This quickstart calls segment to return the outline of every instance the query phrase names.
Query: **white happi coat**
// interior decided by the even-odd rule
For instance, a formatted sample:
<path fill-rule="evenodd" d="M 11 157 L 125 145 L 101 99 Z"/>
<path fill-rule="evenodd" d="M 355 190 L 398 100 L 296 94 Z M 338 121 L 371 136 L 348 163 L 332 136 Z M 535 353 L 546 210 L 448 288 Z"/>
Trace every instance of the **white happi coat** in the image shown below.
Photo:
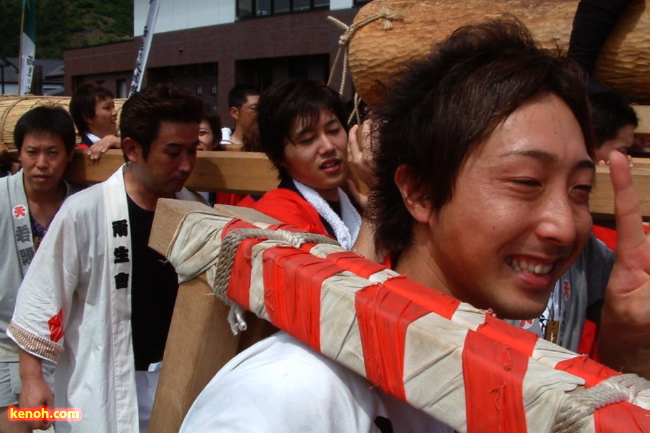
<path fill-rule="evenodd" d="M 16 346 L 6 335 L 7 328 L 13 313 L 17 294 L 20 286 L 34 255 L 33 235 L 31 228 L 29 208 L 23 181 L 24 177 L 22 170 L 14 175 L 0 178 L 0 239 L 5 252 L 0 269 L 0 280 L 2 284 L 0 288 L 0 362 L 18 362 L 18 351 Z M 66 197 L 77 192 L 80 188 L 65 182 L 66 190 Z"/>
<path fill-rule="evenodd" d="M 139 431 L 131 326 L 131 263 L 128 255 L 131 250 L 128 208 L 122 167 L 106 181 L 84 190 L 66 201 L 52 223 L 47 235 L 41 244 L 21 287 L 8 334 L 23 349 L 39 357 L 57 362 L 54 390 L 55 408 L 78 408 L 82 414 L 82 421 L 57 422 L 55 426 L 57 433 L 72 432 L 98 432 L 133 433 Z M 185 189 L 176 196 L 182 199 L 200 200 L 199 196 Z"/>

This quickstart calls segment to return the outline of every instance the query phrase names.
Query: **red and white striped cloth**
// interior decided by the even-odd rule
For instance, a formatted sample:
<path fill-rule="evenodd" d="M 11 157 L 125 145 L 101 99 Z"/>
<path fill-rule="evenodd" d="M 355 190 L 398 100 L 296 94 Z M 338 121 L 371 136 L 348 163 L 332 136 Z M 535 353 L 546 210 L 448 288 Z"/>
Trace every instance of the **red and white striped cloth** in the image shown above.
<path fill-rule="evenodd" d="M 650 432 L 650 394 L 647 381 L 619 373 L 495 318 L 490 314 L 412 281 L 358 255 L 331 244 L 306 243 L 296 247 L 283 240 L 269 240 L 261 233 L 238 243 L 225 296 L 242 307 L 267 320 L 318 351 L 356 372 L 394 396 L 446 423 L 459 432 L 510 432 L 514 433 L 556 431 L 609 432 Z M 250 224 L 238 219 L 197 212 L 187 214 L 177 230 L 167 256 L 177 270 L 181 282 L 208 270 L 208 282 L 214 282 L 223 265 L 217 262 L 224 237 L 257 228 L 298 231 L 285 225 Z M 617 376 L 624 379 L 622 384 L 608 386 Z"/>

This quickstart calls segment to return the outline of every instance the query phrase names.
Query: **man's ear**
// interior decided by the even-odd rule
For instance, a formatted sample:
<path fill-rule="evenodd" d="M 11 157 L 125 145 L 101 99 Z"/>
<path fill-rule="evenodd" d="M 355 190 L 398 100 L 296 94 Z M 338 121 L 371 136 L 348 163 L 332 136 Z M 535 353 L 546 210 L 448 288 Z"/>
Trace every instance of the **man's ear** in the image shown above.
<path fill-rule="evenodd" d="M 84 116 L 83 117 L 84 120 L 88 126 L 92 125 L 94 122 L 94 120 L 95 116 L 92 117 Z"/>
<path fill-rule="evenodd" d="M 239 116 L 239 110 L 238 108 L 233 106 L 234 107 L 230 107 L 230 114 L 233 119 L 238 120 Z"/>
<path fill-rule="evenodd" d="M 134 163 L 139 162 L 142 158 L 142 147 L 134 140 L 128 137 L 127 137 L 122 140 L 122 149 L 124 154 L 129 162 L 133 162 Z"/>
<path fill-rule="evenodd" d="M 423 198 L 423 194 L 421 190 L 421 185 L 417 181 L 410 173 L 406 165 L 400 165 L 396 171 L 394 178 L 395 183 L 399 190 L 405 205 L 407 209 L 414 219 L 418 223 L 428 224 L 435 211 L 429 202 Z"/>

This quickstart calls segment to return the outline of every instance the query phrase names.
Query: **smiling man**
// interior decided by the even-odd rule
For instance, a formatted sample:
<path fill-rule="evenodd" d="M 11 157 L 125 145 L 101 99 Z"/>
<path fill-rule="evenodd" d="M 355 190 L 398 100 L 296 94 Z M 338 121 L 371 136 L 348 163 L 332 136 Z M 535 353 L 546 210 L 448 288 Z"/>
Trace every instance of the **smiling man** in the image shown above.
<path fill-rule="evenodd" d="M 571 266 L 578 284 L 567 291 L 562 283 L 557 306 L 559 333 L 581 333 L 588 310 L 601 310 L 599 348 L 602 360 L 613 368 L 648 375 L 650 344 L 650 242 L 644 235 L 626 157 L 613 154 L 610 160 L 620 236 L 617 261 L 609 277 L 613 253 L 591 236 L 589 197 L 594 181 L 594 147 L 584 81 L 578 66 L 570 59 L 537 47 L 529 31 L 515 20 L 499 20 L 459 29 L 423 59 L 412 62 L 388 85 L 382 103 L 372 109 L 378 124 L 378 147 L 374 156 L 376 181 L 366 211 L 375 230 L 375 246 L 390 256 L 392 268 L 419 283 L 494 313 L 503 319 L 537 320 L 552 302 L 557 283 Z M 193 404 L 180 432 L 399 432 L 449 432 L 453 430 L 383 391 L 285 333 L 279 333 L 239 354 L 219 372 Z M 588 289 L 584 279 L 597 280 Z"/>
<path fill-rule="evenodd" d="M 84 83 L 79 86 L 70 99 L 69 110 L 81 137 L 80 148 L 89 148 L 89 155 L 91 159 L 97 159 L 110 148 L 120 148 L 121 142 L 117 136 L 117 113 L 113 93 L 102 85 L 94 83 Z"/>
<path fill-rule="evenodd" d="M 147 246 L 157 200 L 163 198 L 199 200 L 199 196 L 183 188 L 195 165 L 199 125 L 202 114 L 202 102 L 197 97 L 167 85 L 157 85 L 134 95 L 123 105 L 121 123 L 122 146 L 126 163 L 106 181 L 84 191 L 62 207 L 38 253 L 22 285 L 8 333 L 20 347 L 20 375 L 24 385 L 20 403 L 23 408 L 78 408 L 83 415 L 82 421 L 57 421 L 56 431 L 146 432 L 165 344 L 177 291 L 177 276 L 172 266 Z M 43 359 L 57 363 L 53 391 L 44 381 L 40 370 Z M 33 421 L 32 428 L 47 427 L 46 421 Z"/>

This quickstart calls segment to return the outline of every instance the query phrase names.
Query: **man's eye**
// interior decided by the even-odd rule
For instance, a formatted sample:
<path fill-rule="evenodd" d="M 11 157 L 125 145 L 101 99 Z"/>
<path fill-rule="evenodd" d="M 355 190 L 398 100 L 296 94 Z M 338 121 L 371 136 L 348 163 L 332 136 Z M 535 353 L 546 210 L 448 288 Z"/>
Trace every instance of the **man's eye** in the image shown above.
<path fill-rule="evenodd" d="M 593 190 L 593 186 L 591 185 L 578 185 L 574 187 L 574 189 L 588 194 L 592 192 Z"/>
<path fill-rule="evenodd" d="M 518 179 L 513 182 L 519 185 L 533 187 L 541 186 L 540 182 L 534 179 Z"/>
<path fill-rule="evenodd" d="M 570 192 L 570 196 L 573 200 L 579 204 L 589 204 L 590 195 L 593 189 L 593 185 L 576 185 Z"/>

